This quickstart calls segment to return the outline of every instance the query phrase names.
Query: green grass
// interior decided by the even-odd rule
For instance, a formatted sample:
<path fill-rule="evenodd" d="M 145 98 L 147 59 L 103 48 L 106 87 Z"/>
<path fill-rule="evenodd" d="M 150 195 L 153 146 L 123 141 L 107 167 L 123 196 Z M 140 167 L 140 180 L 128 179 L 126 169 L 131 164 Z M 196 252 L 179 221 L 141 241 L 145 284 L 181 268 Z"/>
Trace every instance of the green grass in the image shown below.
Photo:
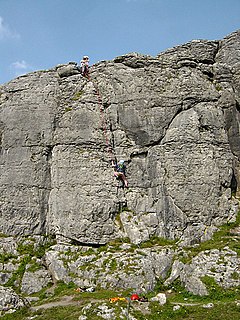
<path fill-rule="evenodd" d="M 115 218 L 116 223 L 121 231 L 125 230 L 124 229 L 120 214 L 121 213 L 118 213 Z"/>
<path fill-rule="evenodd" d="M 224 290 L 218 287 L 212 278 L 206 276 L 203 280 L 209 288 L 210 294 L 206 297 L 195 296 L 187 292 L 181 285 L 179 281 L 175 281 L 173 285 L 174 289 L 168 294 L 167 305 L 161 306 L 156 302 L 143 303 L 131 302 L 129 311 L 132 316 L 139 320 L 158 320 L 165 319 L 178 320 L 182 319 L 193 320 L 239 320 L 240 305 L 236 303 L 240 298 L 238 290 L 233 294 L 232 290 Z M 73 283 L 65 284 L 59 281 L 52 297 L 42 300 L 41 304 L 53 301 L 58 301 L 64 296 L 69 295 L 73 296 L 73 301 L 75 301 L 76 305 L 53 307 L 49 309 L 41 309 L 37 311 L 32 311 L 28 308 L 24 308 L 12 314 L 7 314 L 2 317 L 3 320 L 27 320 L 30 316 L 37 320 L 61 320 L 65 319 L 72 320 L 78 319 L 82 312 L 82 308 L 87 305 L 92 304 L 86 311 L 87 319 L 95 320 L 102 319 L 97 314 L 98 306 L 105 304 L 110 308 L 114 308 L 118 320 L 123 308 L 126 311 L 128 304 L 125 302 L 110 303 L 109 299 L 117 296 L 129 298 L 133 292 L 132 290 L 123 291 L 105 290 L 100 289 L 93 292 L 87 292 L 79 293 L 75 291 L 76 287 Z M 158 284 L 154 292 L 147 294 L 149 298 L 162 290 L 161 284 Z M 215 305 L 209 309 L 202 307 L 210 302 Z M 173 307 L 179 303 L 180 308 L 174 311 Z M 143 312 L 138 309 L 140 305 Z M 191 303 L 195 305 L 186 305 Z M 180 304 L 185 302 L 185 305 Z"/>
<path fill-rule="evenodd" d="M 115 252 L 123 249 L 119 248 L 125 243 L 127 243 L 134 247 L 135 246 L 130 243 L 130 239 L 128 238 L 119 238 L 111 241 L 107 244 L 102 246 L 97 249 L 96 248 L 95 254 L 99 254 L 103 252 Z"/>
<path fill-rule="evenodd" d="M 73 108 L 71 107 L 66 107 L 64 111 L 65 113 L 73 110 Z"/>
<path fill-rule="evenodd" d="M 217 83 L 215 86 L 216 90 L 219 91 L 223 90 L 223 87 Z"/>
<path fill-rule="evenodd" d="M 51 246 L 55 245 L 56 243 L 56 241 L 55 236 L 51 235 L 49 235 L 45 237 L 45 239 L 44 243 L 39 244 L 37 248 L 34 251 L 34 256 L 40 259 L 42 258 L 47 250 L 51 248 Z"/>
<path fill-rule="evenodd" d="M 11 253 L 3 252 L 5 253 L 0 253 L 0 263 L 1 263 L 3 264 L 8 262 L 12 259 L 16 259 L 18 257 L 16 256 Z"/>
<path fill-rule="evenodd" d="M 32 259 L 29 264 L 29 265 L 26 270 L 26 271 L 31 272 L 36 272 L 38 270 L 42 269 L 42 266 L 33 259 Z"/>
<path fill-rule="evenodd" d="M 178 240 L 172 240 L 155 236 L 153 236 L 148 240 L 144 242 L 142 242 L 139 246 L 139 248 L 147 248 L 157 246 L 171 246 L 175 245 Z"/>
<path fill-rule="evenodd" d="M 122 292 L 122 291 L 119 292 L 115 290 L 107 290 L 99 289 L 101 290 L 97 290 L 94 292 L 87 292 L 77 293 L 74 298 L 75 301 L 84 300 L 88 301 L 91 300 L 99 300 L 108 301 L 110 298 L 118 296 L 124 297 L 129 296 L 130 292 L 126 290 L 127 291 Z"/>
<path fill-rule="evenodd" d="M 6 320 L 23 320 L 27 319 L 28 316 L 32 315 L 31 310 L 30 312 L 29 308 L 25 307 L 11 314 L 5 314 L 5 315 L 1 317 L 1 319 Z"/>
<path fill-rule="evenodd" d="M 236 237 L 232 236 L 230 231 L 234 228 L 239 226 L 240 224 L 240 211 L 237 216 L 236 221 L 231 223 L 227 223 L 221 226 L 218 231 L 215 232 L 210 240 L 203 242 L 198 245 L 191 247 L 184 248 L 185 253 L 185 257 L 183 257 L 180 259 L 183 263 L 187 263 L 191 261 L 193 257 L 194 257 L 203 251 L 215 249 L 219 249 L 220 250 L 227 246 L 231 249 L 237 252 L 238 256 L 240 256 L 240 243 L 239 239 L 236 239 Z"/>
<path fill-rule="evenodd" d="M 203 308 L 203 305 L 185 306 L 180 306 L 180 309 L 173 311 L 173 304 L 167 303 L 165 306 L 161 307 L 155 302 L 151 307 L 151 315 L 144 317 L 137 317 L 138 320 L 142 319 L 149 320 L 161 320 L 166 319 L 178 320 L 182 319 L 191 320 L 235 320 L 239 319 L 240 306 L 239 308 L 236 303 L 224 304 L 215 304 L 214 307 L 209 309 Z"/>
<path fill-rule="evenodd" d="M 20 261 L 20 263 L 17 270 L 13 272 L 12 276 L 11 277 L 7 282 L 5 285 L 14 289 L 16 293 L 20 293 L 21 284 L 24 273 L 26 269 L 27 264 L 31 261 L 31 256 L 23 256 Z"/>
<path fill-rule="evenodd" d="M 73 101 L 77 101 L 77 100 L 81 99 L 82 96 L 84 92 L 85 91 L 81 90 L 77 92 L 76 92 L 72 98 Z"/>
<path fill-rule="evenodd" d="M 163 285 L 164 281 L 159 280 L 154 290 L 146 295 L 150 298 L 160 292 L 167 292 L 167 305 L 161 306 L 155 302 L 149 302 L 149 304 L 143 305 L 143 310 L 149 308 L 148 313 L 143 314 L 140 310 L 137 309 L 138 303 L 131 303 L 130 314 L 139 320 L 183 319 L 192 320 L 235 320 L 239 319 L 240 307 L 236 301 L 240 301 L 240 287 L 231 289 L 224 289 L 218 285 L 212 277 L 206 276 L 201 278 L 207 287 L 209 295 L 202 297 L 191 294 L 182 287 L 180 280 L 175 280 L 172 284 L 167 287 Z M 126 291 L 103 290 L 98 286 L 95 292 L 76 292 L 77 286 L 73 283 L 66 284 L 62 282 L 58 282 L 53 292 L 49 294 L 47 288 L 43 289 L 38 293 L 33 295 L 40 299 L 35 305 L 61 300 L 63 296 L 72 296 L 77 305 L 55 307 L 50 309 L 41 310 L 34 312 L 27 308 L 19 310 L 12 314 L 7 314 L 2 317 L 3 320 L 26 320 L 30 317 L 35 317 L 34 320 L 60 320 L 64 319 L 73 320 L 78 319 L 82 312 L 82 308 L 91 302 L 91 308 L 86 310 L 87 318 L 93 320 L 102 319 L 97 314 L 97 309 L 99 305 L 105 304 L 110 308 L 114 308 L 118 319 L 121 312 L 121 308 L 126 308 L 126 303 L 122 302 L 110 304 L 109 298 L 118 296 L 129 297 L 134 292 L 130 289 Z M 236 237 L 232 236 L 230 230 L 240 224 L 240 213 L 235 223 L 228 223 L 220 227 L 218 231 L 214 233 L 212 239 L 190 248 L 183 248 L 183 254 L 182 258 L 186 264 L 195 256 L 203 251 L 214 249 L 222 249 L 227 246 L 240 254 L 240 241 Z M 157 246 L 165 246 L 176 247 L 176 241 L 163 239 L 156 237 L 152 238 L 138 246 L 129 243 L 129 239 L 117 239 L 106 245 L 98 248 L 91 248 L 80 255 L 96 254 L 96 258 L 101 257 L 104 252 L 116 252 L 120 250 L 123 243 L 127 243 L 131 246 L 127 251 L 133 251 L 137 252 L 144 248 L 149 248 Z M 16 289 L 16 284 L 20 281 L 27 264 L 30 264 L 30 268 L 35 268 L 34 259 L 42 257 L 47 249 L 51 246 L 51 242 L 36 249 L 31 241 L 24 241 L 18 245 L 18 252 L 22 255 L 19 266 L 8 283 Z M 105 263 L 106 267 L 113 272 L 119 267 L 114 259 L 109 256 Z M 16 258 L 7 254 L 2 254 L 0 258 L 3 263 Z M 74 252 L 68 251 L 66 257 L 76 259 L 78 252 Z M 211 302 L 215 305 L 211 308 L 204 308 L 203 305 Z M 174 311 L 173 307 L 177 304 L 181 305 L 179 309 Z M 233 274 L 234 279 L 239 277 L 238 273 Z M 90 268 L 91 263 L 87 264 Z M 193 306 L 186 304 L 194 304 Z"/>
<path fill-rule="evenodd" d="M 196 306 L 181 306 L 179 310 L 173 311 L 173 305 L 169 303 L 162 307 L 157 303 L 155 302 L 150 304 L 150 314 L 143 314 L 136 310 L 135 306 L 134 302 L 130 308 L 130 314 L 139 320 L 183 320 L 181 319 L 190 320 L 239 320 L 240 307 L 236 303 L 222 304 L 214 304 L 214 308 L 206 309 L 202 305 Z M 82 307 L 86 303 L 74 306 L 56 307 L 45 310 L 42 309 L 35 312 L 31 312 L 25 308 L 12 314 L 5 315 L 0 319 L 7 320 L 27 320 L 28 317 L 34 316 L 34 320 L 77 320 L 81 314 Z M 87 314 L 87 319 L 96 320 L 104 319 L 97 316 L 97 308 L 98 304 L 93 303 Z M 108 306 L 114 308 L 116 314 L 120 314 L 121 308 L 128 308 L 124 302 Z"/>
<path fill-rule="evenodd" d="M 27 255 L 33 256 L 34 254 L 34 244 L 33 242 L 29 243 L 20 242 L 18 245 L 17 250 L 20 255 L 29 254 Z"/>
<path fill-rule="evenodd" d="M 18 293 L 20 293 L 20 290 L 23 276 L 26 269 L 27 265 L 29 265 L 28 270 L 34 272 L 42 267 L 36 262 L 36 258 L 41 259 L 45 253 L 48 248 L 55 243 L 53 238 L 50 236 L 45 238 L 45 243 L 40 245 L 36 246 L 34 238 L 25 237 L 18 243 L 17 250 L 20 258 L 18 264 L 19 262 L 18 268 L 12 274 L 11 278 L 7 281 L 6 286 L 11 287 Z M 0 255 L 0 262 L 5 263 L 10 261 L 14 263 L 17 257 L 11 254 L 4 253 Z"/>
<path fill-rule="evenodd" d="M 7 238 L 9 236 L 5 234 L 0 232 L 0 238 Z"/>
<path fill-rule="evenodd" d="M 202 281 L 207 287 L 209 294 L 207 298 L 214 302 L 214 301 L 218 301 L 227 302 L 236 300 L 240 299 L 240 287 L 237 287 L 229 289 L 225 289 L 219 286 L 213 278 L 209 276 L 205 276 L 201 278 Z"/>
<path fill-rule="evenodd" d="M 56 307 L 44 310 L 45 309 L 41 309 L 35 312 L 31 312 L 29 309 L 25 308 L 16 312 L 12 314 L 7 314 L 0 319 L 5 320 L 27 320 L 29 316 L 34 317 L 34 320 L 77 320 L 81 312 L 81 307 L 79 306 L 66 306 L 64 307 Z"/>
<path fill-rule="evenodd" d="M 23 238 L 21 242 L 18 245 L 17 250 L 20 255 L 28 255 L 32 257 L 34 256 L 38 258 L 42 258 L 46 251 L 47 250 L 53 245 L 57 243 L 56 242 L 55 237 L 51 236 L 46 236 L 44 239 L 45 241 L 36 247 L 35 243 L 35 239 L 31 239 L 27 237 Z"/>
<path fill-rule="evenodd" d="M 77 287 L 73 282 L 66 284 L 62 281 L 58 281 L 57 285 L 54 291 L 54 296 L 57 297 L 61 297 L 65 295 L 72 295 L 74 293 L 74 289 L 78 288 Z"/>

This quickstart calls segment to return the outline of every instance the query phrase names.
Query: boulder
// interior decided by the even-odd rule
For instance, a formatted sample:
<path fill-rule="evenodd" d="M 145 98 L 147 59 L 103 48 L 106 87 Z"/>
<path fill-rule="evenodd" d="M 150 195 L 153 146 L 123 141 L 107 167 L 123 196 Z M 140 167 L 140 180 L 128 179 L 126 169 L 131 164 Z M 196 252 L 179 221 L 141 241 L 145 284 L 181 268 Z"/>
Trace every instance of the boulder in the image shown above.
<path fill-rule="evenodd" d="M 102 288 L 127 289 L 131 288 L 137 291 L 147 292 L 153 290 L 159 278 L 166 278 L 171 266 L 174 255 L 173 249 L 159 247 L 140 249 L 136 250 L 132 247 L 127 250 L 119 248 L 115 253 L 111 245 L 109 249 L 92 252 L 92 248 L 84 253 L 81 249 L 70 245 L 55 245 L 46 253 L 45 260 L 49 270 L 54 280 L 60 280 L 66 283 L 73 282 L 80 287 L 98 286 Z"/>
<path fill-rule="evenodd" d="M 59 65 L 56 67 L 56 71 L 57 71 L 59 76 L 62 77 L 68 77 L 73 75 L 78 74 L 80 73 L 80 69 L 78 68 L 77 63 L 73 62 L 69 62 L 68 64 Z"/>
<path fill-rule="evenodd" d="M 231 288 L 238 287 L 240 284 L 239 267 L 240 259 L 235 251 L 232 250 L 226 247 L 221 250 L 215 249 L 210 250 L 206 250 L 201 252 L 193 258 L 191 262 L 185 264 L 179 261 L 180 260 L 175 260 L 172 267 L 171 273 L 169 277 L 164 284 L 167 285 L 171 284 L 175 280 L 179 278 L 182 283 L 187 290 L 193 294 L 203 296 L 208 294 L 208 290 L 206 285 L 204 284 L 203 279 L 205 276 L 212 277 L 218 286 L 226 289 Z"/>
<path fill-rule="evenodd" d="M 30 295 L 34 293 L 38 292 L 45 287 L 50 283 L 51 283 L 51 278 L 47 270 L 41 269 L 39 269 L 34 272 L 26 271 L 23 276 L 22 281 L 21 287 L 21 291 L 26 294 Z"/>
<path fill-rule="evenodd" d="M 22 308 L 20 307 L 24 307 L 25 303 L 23 299 L 18 295 L 10 288 L 5 288 L 7 287 L 0 286 L 0 311 L 5 311 L 3 312 L 10 311 L 17 311 L 15 310 Z"/>
<path fill-rule="evenodd" d="M 158 294 L 150 299 L 151 301 L 155 301 L 159 302 L 160 305 L 162 305 L 166 304 L 167 300 L 166 295 L 165 293 L 158 293 Z"/>

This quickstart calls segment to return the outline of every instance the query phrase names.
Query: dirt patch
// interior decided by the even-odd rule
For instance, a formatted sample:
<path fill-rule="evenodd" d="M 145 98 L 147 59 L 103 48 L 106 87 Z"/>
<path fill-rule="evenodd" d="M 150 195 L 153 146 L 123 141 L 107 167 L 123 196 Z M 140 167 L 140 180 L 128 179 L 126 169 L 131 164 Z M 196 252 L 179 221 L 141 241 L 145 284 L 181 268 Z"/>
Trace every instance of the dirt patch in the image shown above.
<path fill-rule="evenodd" d="M 38 306 L 36 306 L 29 308 L 33 311 L 36 311 L 42 309 L 49 309 L 55 307 L 63 306 L 74 305 L 80 305 L 83 303 L 80 301 L 75 301 L 73 300 L 74 296 L 63 296 L 60 300 L 43 304 Z"/>

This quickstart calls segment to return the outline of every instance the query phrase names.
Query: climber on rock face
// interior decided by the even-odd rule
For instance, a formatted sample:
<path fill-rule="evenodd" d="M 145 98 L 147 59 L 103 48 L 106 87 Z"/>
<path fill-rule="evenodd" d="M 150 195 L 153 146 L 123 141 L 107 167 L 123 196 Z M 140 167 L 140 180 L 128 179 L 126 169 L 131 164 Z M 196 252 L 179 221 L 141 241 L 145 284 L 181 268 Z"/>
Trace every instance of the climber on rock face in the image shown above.
<path fill-rule="evenodd" d="M 125 187 L 128 188 L 128 182 L 126 178 L 126 172 L 125 174 L 126 168 L 126 164 L 125 166 L 124 160 L 120 160 L 119 163 L 114 163 L 116 162 L 112 161 L 112 165 L 114 168 L 114 175 L 117 179 L 121 179 L 123 182 Z"/>
<path fill-rule="evenodd" d="M 89 57 L 87 56 L 83 56 L 83 59 L 81 61 L 81 73 L 84 77 L 88 76 L 89 72 Z"/>

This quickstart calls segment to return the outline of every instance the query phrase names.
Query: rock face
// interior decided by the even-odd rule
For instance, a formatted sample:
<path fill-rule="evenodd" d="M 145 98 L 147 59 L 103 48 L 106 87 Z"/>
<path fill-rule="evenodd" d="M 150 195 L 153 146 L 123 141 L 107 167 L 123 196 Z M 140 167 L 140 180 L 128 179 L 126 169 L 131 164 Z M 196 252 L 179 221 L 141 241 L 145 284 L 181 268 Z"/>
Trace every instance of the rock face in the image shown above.
<path fill-rule="evenodd" d="M 130 290 L 143 294 L 154 290 L 159 284 L 164 282 L 164 289 L 175 290 L 176 280 L 181 282 L 182 286 L 188 291 L 196 295 L 208 295 L 213 287 L 225 289 L 238 289 L 240 285 L 240 258 L 239 254 L 238 237 L 221 236 L 220 242 L 215 242 L 216 249 L 202 249 L 197 244 L 198 252 L 194 253 L 187 248 L 182 248 L 174 243 L 154 243 L 150 241 L 137 245 L 118 240 L 97 248 L 70 244 L 57 244 L 41 236 L 17 238 L 12 237 L 0 238 L 0 284 L 6 286 L 12 286 L 14 290 L 26 296 L 44 290 L 49 295 L 60 280 L 67 284 L 74 282 L 76 287 L 90 289 Z M 161 302 L 164 297 L 161 293 L 154 300 Z M 213 239 L 203 244 L 212 246 Z"/>
<path fill-rule="evenodd" d="M 37 292 L 38 292 L 43 288 L 47 286 L 51 281 L 48 271 L 44 270 L 38 270 L 34 272 L 25 272 L 23 277 L 22 280 L 22 285 L 21 290 L 23 293 L 30 294 Z"/>
<path fill-rule="evenodd" d="M 0 232 L 10 235 L 23 235 L 51 233 L 66 239 L 75 240 L 82 244 L 104 244 L 115 238 L 129 237 L 132 242 L 137 244 L 154 236 L 181 240 L 185 245 L 209 239 L 219 224 L 235 219 L 238 204 L 231 194 L 238 194 L 240 178 L 239 172 L 240 144 L 239 124 L 240 120 L 240 30 L 219 41 L 193 41 L 169 50 L 154 57 L 134 53 L 118 57 L 111 61 L 103 61 L 91 67 L 90 80 L 81 76 L 75 64 L 61 65 L 50 70 L 35 72 L 18 78 L 0 87 L 0 189 Z M 114 178 L 110 160 L 115 156 L 126 160 L 130 189 L 122 189 Z"/>
<path fill-rule="evenodd" d="M 11 311 L 13 312 L 20 308 L 24 306 L 25 304 L 24 300 L 20 297 L 11 289 L 0 286 L 0 311 Z"/>
<path fill-rule="evenodd" d="M 172 282 L 179 277 L 181 282 L 188 291 L 194 293 L 192 294 L 203 296 L 208 294 L 207 288 L 202 279 L 206 276 L 210 277 L 214 279 L 217 285 L 224 288 L 238 287 L 240 283 L 239 271 L 240 259 L 236 252 L 232 250 L 227 247 L 221 250 L 215 249 L 203 251 L 193 258 L 191 262 L 187 264 L 184 264 L 176 259 L 172 265 L 172 269 L 170 277 L 165 281 L 165 285 L 169 285 Z"/>
<path fill-rule="evenodd" d="M 149 248 L 134 250 L 129 244 L 128 248 L 121 246 L 115 253 L 111 245 L 106 251 L 91 250 L 83 251 L 84 248 L 80 248 L 75 246 L 59 245 L 55 245 L 47 252 L 45 257 L 48 268 L 52 275 L 53 279 L 57 280 L 61 280 L 68 284 L 72 280 L 77 286 L 84 287 L 98 286 L 102 288 L 121 289 L 128 289 L 130 288 L 144 292 L 151 290 L 155 287 L 159 278 L 164 279 L 171 267 L 174 254 L 174 250 L 157 246 L 154 248 Z"/>

